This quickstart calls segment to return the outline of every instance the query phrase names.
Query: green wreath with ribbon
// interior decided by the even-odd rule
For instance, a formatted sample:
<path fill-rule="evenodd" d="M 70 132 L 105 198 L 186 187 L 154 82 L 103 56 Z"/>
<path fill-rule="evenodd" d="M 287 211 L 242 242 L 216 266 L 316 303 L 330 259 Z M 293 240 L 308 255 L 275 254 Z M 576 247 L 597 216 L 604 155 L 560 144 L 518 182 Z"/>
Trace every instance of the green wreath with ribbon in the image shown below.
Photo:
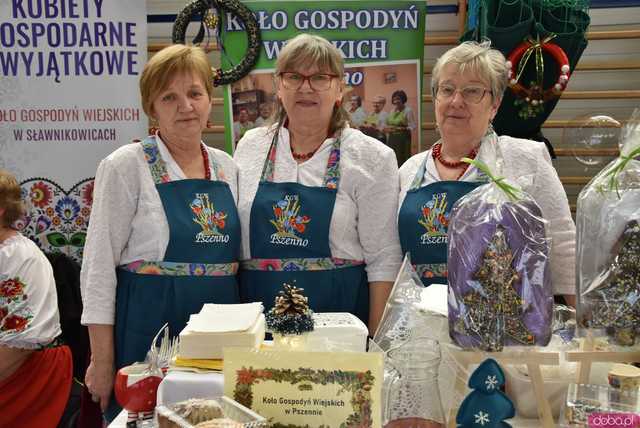
<path fill-rule="evenodd" d="M 227 70 L 212 68 L 214 86 L 229 84 L 239 80 L 248 74 L 255 65 L 259 57 L 261 40 L 258 22 L 252 12 L 238 0 L 193 0 L 178 14 L 173 26 L 172 35 L 172 42 L 184 44 L 186 31 L 189 23 L 195 15 L 201 16 L 201 23 L 199 32 L 192 42 L 198 45 L 204 38 L 205 33 L 212 29 L 217 35 L 221 33 L 222 12 L 229 12 L 238 17 L 244 26 L 247 35 L 248 45 L 245 55 L 241 61 L 231 69 Z M 218 37 L 218 42 L 224 54 L 224 47 Z"/>
<path fill-rule="evenodd" d="M 569 80 L 570 72 L 569 59 L 561 47 L 550 41 L 557 35 L 550 35 L 542 40 L 529 37 L 515 48 L 508 56 L 506 64 L 508 71 L 509 86 L 516 97 L 515 105 L 520 107 L 519 116 L 525 120 L 536 116 L 544 111 L 544 103 L 560 96 L 565 89 Z M 550 88 L 543 88 L 544 67 L 543 52 L 547 52 L 555 60 L 558 71 L 558 78 Z M 529 60 L 532 56 L 535 57 L 536 80 L 531 82 L 528 87 L 523 85 L 520 81 Z"/>

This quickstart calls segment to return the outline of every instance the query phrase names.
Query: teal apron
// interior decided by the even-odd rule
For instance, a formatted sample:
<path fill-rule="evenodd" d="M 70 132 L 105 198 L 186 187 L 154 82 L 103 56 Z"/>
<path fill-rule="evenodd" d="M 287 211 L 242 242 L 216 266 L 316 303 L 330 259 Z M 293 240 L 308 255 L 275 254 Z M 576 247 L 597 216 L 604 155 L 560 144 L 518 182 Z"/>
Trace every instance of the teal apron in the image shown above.
<path fill-rule="evenodd" d="M 171 181 L 154 137 L 148 137 L 142 144 L 146 160 L 164 208 L 169 227 L 169 240 L 163 261 L 136 261 L 117 268 L 115 339 L 116 369 L 145 359 L 154 335 L 167 322 L 172 336 L 177 336 L 185 326 L 191 314 L 199 313 L 204 303 L 230 304 L 240 302 L 236 277 L 240 244 L 240 224 L 235 202 L 228 184 L 222 180 L 223 173 L 213 158 L 209 157 L 210 168 L 214 171 L 216 180 L 190 179 Z M 107 417 L 117 415 L 113 399 Z"/>
<path fill-rule="evenodd" d="M 405 197 L 398 215 L 398 226 L 401 245 L 403 254 L 410 253 L 412 263 L 425 286 L 435 283 L 447 283 L 447 231 L 451 209 L 456 201 L 482 183 L 458 181 L 440 181 L 421 187 L 426 168 L 428 156 L 426 156 L 417 173 Z"/>
<path fill-rule="evenodd" d="M 339 259 L 332 256 L 329 244 L 330 225 L 340 179 L 340 138 L 336 139 L 332 146 L 322 187 L 311 187 L 292 182 L 274 183 L 273 179 L 278 139 L 278 133 L 273 139 L 263 170 L 260 182 L 250 211 L 250 249 L 252 259 L 242 262 L 239 276 L 241 300 L 245 302 L 262 301 L 267 311 L 273 306 L 275 297 L 283 288 L 283 283 L 294 284 L 303 288 L 311 309 L 317 312 L 347 312 L 355 314 L 367 324 L 369 304 L 369 288 L 363 261 Z"/>

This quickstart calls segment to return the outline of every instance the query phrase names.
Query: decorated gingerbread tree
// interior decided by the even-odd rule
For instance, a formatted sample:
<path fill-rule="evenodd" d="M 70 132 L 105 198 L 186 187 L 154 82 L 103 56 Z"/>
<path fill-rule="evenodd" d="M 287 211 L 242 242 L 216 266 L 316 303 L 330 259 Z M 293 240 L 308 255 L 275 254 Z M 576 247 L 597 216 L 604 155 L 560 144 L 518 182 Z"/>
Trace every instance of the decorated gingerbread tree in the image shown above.
<path fill-rule="evenodd" d="M 504 227 L 498 226 L 482 257 L 482 261 L 474 276 L 480 287 L 464 295 L 463 300 L 465 312 L 458 322 L 458 329 L 472 336 L 478 336 L 480 340 L 479 348 L 489 351 L 501 351 L 504 345 L 504 339 L 505 335 L 519 343 L 526 345 L 534 344 L 534 336 L 527 328 L 523 321 L 525 306 L 515 287 L 520 276 L 512 266 L 513 254 L 507 243 Z"/>
<path fill-rule="evenodd" d="M 592 304 L 592 326 L 606 328 L 612 331 L 615 339 L 619 344 L 629 346 L 635 344 L 636 329 L 640 322 L 640 226 L 636 220 L 632 220 L 626 226 L 616 246 L 613 250 L 612 260 L 604 274 L 599 279 L 600 283 L 594 287 L 588 296 Z"/>
<path fill-rule="evenodd" d="M 515 417 L 515 408 L 510 399 L 502 392 L 505 382 L 505 377 L 503 371 L 494 359 L 489 358 L 482 362 L 478 368 L 474 371 L 469 379 L 468 385 L 472 390 L 463 401 L 456 416 L 456 425 L 461 428 L 496 428 L 511 427 L 503 420 Z"/>

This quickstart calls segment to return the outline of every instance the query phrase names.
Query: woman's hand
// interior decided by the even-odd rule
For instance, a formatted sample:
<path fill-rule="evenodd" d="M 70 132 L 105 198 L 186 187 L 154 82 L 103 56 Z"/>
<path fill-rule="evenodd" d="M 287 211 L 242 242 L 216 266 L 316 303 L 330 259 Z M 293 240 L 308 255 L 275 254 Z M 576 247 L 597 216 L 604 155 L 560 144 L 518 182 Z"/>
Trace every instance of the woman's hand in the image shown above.
<path fill-rule="evenodd" d="M 400 418 L 392 421 L 385 425 L 385 428 L 442 428 L 445 426 L 443 424 L 429 420 L 421 418 Z"/>
<path fill-rule="evenodd" d="M 103 361 L 99 361 L 93 358 L 93 355 L 90 364 L 85 375 L 85 383 L 91 395 L 94 402 L 99 402 L 101 410 L 104 412 L 108 405 L 114 383 L 115 370 L 113 362 Z"/>
<path fill-rule="evenodd" d="M 90 339 L 91 351 L 91 361 L 89 366 L 85 375 L 85 383 L 95 402 L 99 402 L 102 412 L 106 410 L 114 384 L 115 371 L 114 354 L 113 325 L 95 324 L 89 324 L 88 327 Z"/>
<path fill-rule="evenodd" d="M 370 292 L 369 299 L 369 320 L 368 318 L 369 335 L 373 337 L 374 336 L 380 322 L 390 293 L 393 286 L 393 282 L 380 281 L 376 282 L 370 282 L 369 285 Z"/>

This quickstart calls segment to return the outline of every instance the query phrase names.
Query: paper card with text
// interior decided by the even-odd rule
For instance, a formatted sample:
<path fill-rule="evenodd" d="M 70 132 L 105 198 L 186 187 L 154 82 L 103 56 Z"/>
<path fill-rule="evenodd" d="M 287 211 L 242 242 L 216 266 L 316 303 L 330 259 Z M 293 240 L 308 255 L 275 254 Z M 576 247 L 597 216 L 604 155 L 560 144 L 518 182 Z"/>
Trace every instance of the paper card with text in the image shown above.
<path fill-rule="evenodd" d="M 224 348 L 224 394 L 258 413 L 271 421 L 273 427 L 302 428 L 339 427 L 381 427 L 381 393 L 383 370 L 382 354 L 346 352 L 342 353 L 328 352 L 292 352 L 238 348 Z"/>

